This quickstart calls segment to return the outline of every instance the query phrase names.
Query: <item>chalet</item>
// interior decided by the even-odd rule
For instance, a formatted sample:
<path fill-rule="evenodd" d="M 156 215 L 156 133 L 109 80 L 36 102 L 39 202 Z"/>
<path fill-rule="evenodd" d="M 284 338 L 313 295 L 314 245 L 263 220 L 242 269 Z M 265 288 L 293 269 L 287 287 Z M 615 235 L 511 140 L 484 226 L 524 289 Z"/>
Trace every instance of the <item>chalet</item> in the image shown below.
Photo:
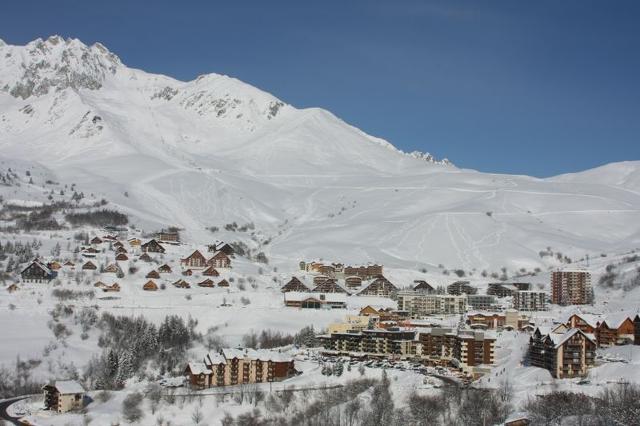
<path fill-rule="evenodd" d="M 317 293 L 349 293 L 345 289 L 338 285 L 336 280 L 330 279 L 319 284 L 313 288 L 312 292 Z"/>
<path fill-rule="evenodd" d="M 132 247 L 140 247 L 142 242 L 141 241 L 140 239 L 136 238 L 130 238 L 128 241 L 129 245 Z"/>
<path fill-rule="evenodd" d="M 188 258 L 181 259 L 181 264 L 186 267 L 193 268 L 203 268 L 207 266 L 207 259 L 202 254 L 199 250 L 195 250 L 192 254 L 187 257 Z"/>
<path fill-rule="evenodd" d="M 358 276 L 349 276 L 345 278 L 345 286 L 348 288 L 352 289 L 359 288 L 362 284 L 362 278 Z"/>
<path fill-rule="evenodd" d="M 62 267 L 62 265 L 60 263 L 56 261 L 51 261 L 53 262 L 50 262 L 46 265 L 53 271 L 57 271 L 61 269 Z"/>
<path fill-rule="evenodd" d="M 367 305 L 367 306 L 361 309 L 359 313 L 360 316 L 379 316 L 379 314 L 380 314 L 378 310 L 369 305 Z"/>
<path fill-rule="evenodd" d="M 596 339 L 599 347 L 606 347 L 616 345 L 633 344 L 635 335 L 634 324 L 633 319 L 629 316 L 625 314 L 616 315 L 612 314 L 606 317 L 600 324 L 596 332 Z"/>
<path fill-rule="evenodd" d="M 70 261 L 66 261 L 63 266 L 68 267 L 72 269 L 76 266 L 75 265 L 74 263 Z"/>
<path fill-rule="evenodd" d="M 117 237 L 113 235 L 104 235 L 102 238 L 103 241 L 117 241 Z"/>
<path fill-rule="evenodd" d="M 125 261 L 129 260 L 128 256 L 126 254 L 122 253 L 118 254 L 117 254 L 115 258 L 116 261 Z M 142 256 L 141 257 L 142 259 Z"/>
<path fill-rule="evenodd" d="M 215 287 L 215 285 L 214 281 L 208 278 L 197 284 L 200 287 L 206 287 L 208 288 Z"/>
<path fill-rule="evenodd" d="M 149 254 L 145 252 L 139 256 L 139 260 L 142 261 L 147 262 L 151 262 L 152 260 L 152 259 Z"/>
<path fill-rule="evenodd" d="M 99 288 L 103 288 L 107 285 L 101 281 L 98 281 L 94 283 L 94 287 Z"/>
<path fill-rule="evenodd" d="M 231 349 L 225 348 L 216 353 L 210 353 L 205 356 L 203 362 L 188 364 L 185 370 L 185 374 L 190 387 L 197 389 L 202 389 L 210 387 L 272 382 L 284 380 L 297 374 L 293 358 L 279 352 L 269 350 L 239 349 Z"/>
<path fill-rule="evenodd" d="M 97 268 L 97 267 L 93 262 L 89 261 L 88 261 L 82 265 L 82 270 L 96 270 Z"/>
<path fill-rule="evenodd" d="M 397 291 L 396 286 L 392 284 L 389 280 L 382 276 L 377 278 L 370 284 L 357 294 L 359 296 L 369 296 L 390 297 L 393 293 Z"/>
<path fill-rule="evenodd" d="M 180 241 L 179 232 L 175 231 L 166 231 L 162 231 L 157 233 L 156 238 L 160 241 L 175 243 Z"/>
<path fill-rule="evenodd" d="M 175 286 L 177 288 L 183 288 L 187 289 L 191 287 L 189 283 L 186 281 L 182 279 L 180 279 L 178 280 L 171 285 Z"/>
<path fill-rule="evenodd" d="M 219 276 L 219 272 L 212 266 L 208 266 L 202 273 L 202 275 L 207 276 L 217 277 Z"/>
<path fill-rule="evenodd" d="M 34 259 L 26 268 L 22 270 L 21 277 L 24 282 L 40 282 L 49 281 L 56 277 L 57 273 L 53 271 L 48 267 L 37 259 Z"/>
<path fill-rule="evenodd" d="M 15 283 L 12 284 L 6 287 L 7 292 L 12 293 L 18 290 L 19 288 L 17 284 Z"/>
<path fill-rule="evenodd" d="M 231 264 L 230 257 L 222 251 L 218 251 L 207 261 L 207 265 L 212 266 L 216 268 L 230 268 Z"/>
<path fill-rule="evenodd" d="M 581 376 L 585 376 L 589 367 L 594 365 L 595 358 L 596 342 L 594 336 L 588 334 L 577 328 L 573 328 L 563 333 L 547 332 L 538 326 L 530 338 L 529 351 L 529 357 L 531 365 L 547 369 L 554 378 L 569 378 Z"/>
<path fill-rule="evenodd" d="M 601 319 L 598 315 L 588 314 L 582 314 L 578 313 L 570 316 L 566 323 L 568 328 L 576 328 L 581 330 L 586 333 L 595 335 L 598 328 L 600 324 Z"/>
<path fill-rule="evenodd" d="M 74 410 L 79 410 L 83 408 L 85 392 L 84 388 L 78 382 L 69 380 L 70 381 L 57 381 L 52 384 L 46 385 L 42 388 L 44 392 L 44 405 L 45 409 L 62 413 L 68 412 Z"/>
<path fill-rule="evenodd" d="M 222 241 L 217 241 L 213 244 L 208 245 L 208 252 L 214 252 L 221 251 L 227 255 L 230 256 L 234 254 L 234 250 L 233 249 L 229 244 Z"/>
<path fill-rule="evenodd" d="M 158 272 L 163 273 L 171 273 L 172 271 L 171 267 L 167 264 L 163 264 L 158 268 Z"/>
<path fill-rule="evenodd" d="M 184 276 L 191 276 L 193 275 L 193 271 L 191 269 L 187 269 L 182 272 L 183 277 Z"/>
<path fill-rule="evenodd" d="M 281 288 L 281 292 L 288 292 L 292 291 L 297 292 L 308 292 L 310 289 L 304 284 L 298 278 L 294 276 Z"/>
<path fill-rule="evenodd" d="M 112 247 L 115 249 L 122 248 L 124 247 L 124 244 L 122 242 L 118 241 L 116 241 L 113 245 Z"/>
<path fill-rule="evenodd" d="M 457 281 L 447 286 L 447 293 L 451 295 L 458 295 L 466 294 L 468 295 L 477 293 L 478 289 L 470 285 L 470 281 Z"/>
<path fill-rule="evenodd" d="M 226 280 L 224 279 L 217 283 L 218 287 L 229 287 L 229 282 Z"/>
<path fill-rule="evenodd" d="M 103 240 L 96 236 L 92 239 L 91 239 L 90 243 L 93 245 L 98 245 L 103 243 Z"/>
<path fill-rule="evenodd" d="M 148 291 L 154 291 L 158 290 L 158 286 L 157 285 L 153 280 L 148 280 L 143 286 L 143 290 Z"/>
<path fill-rule="evenodd" d="M 416 291 L 422 291 L 428 293 L 435 293 L 436 289 L 426 281 L 424 280 L 414 280 L 413 283 L 414 283 L 413 290 Z"/>
<path fill-rule="evenodd" d="M 284 295 L 284 300 L 285 306 L 306 309 L 316 309 L 325 308 L 329 309 L 340 308 L 346 308 L 346 303 L 347 295 L 343 293 L 319 293 L 297 292 L 286 292 Z"/>
<path fill-rule="evenodd" d="M 105 273 L 117 273 L 121 270 L 119 266 L 117 264 L 113 263 L 108 265 L 107 265 L 104 270 Z"/>
<path fill-rule="evenodd" d="M 155 270 L 151 270 L 145 277 L 147 278 L 158 279 L 160 278 L 160 274 Z"/>
<path fill-rule="evenodd" d="M 111 285 L 107 285 L 102 288 L 103 291 L 106 292 L 118 292 L 120 291 L 120 287 L 118 283 L 114 283 Z"/>
<path fill-rule="evenodd" d="M 141 245 L 141 250 L 145 253 L 165 253 L 166 249 L 165 251 L 164 247 L 154 239 L 152 239 L 146 243 Z"/>
<path fill-rule="evenodd" d="M 123 247 L 118 247 L 117 249 L 116 247 L 115 253 L 118 254 L 122 253 L 126 254 L 129 252 Z"/>

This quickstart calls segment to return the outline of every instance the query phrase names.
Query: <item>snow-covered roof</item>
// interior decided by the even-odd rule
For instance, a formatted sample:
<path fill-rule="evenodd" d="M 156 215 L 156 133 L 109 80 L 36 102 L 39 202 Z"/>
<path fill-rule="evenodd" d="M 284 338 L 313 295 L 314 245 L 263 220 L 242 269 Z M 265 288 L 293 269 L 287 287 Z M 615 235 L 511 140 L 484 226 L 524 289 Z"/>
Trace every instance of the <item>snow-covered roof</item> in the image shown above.
<path fill-rule="evenodd" d="M 616 329 L 620 327 L 627 319 L 631 319 L 632 322 L 635 316 L 635 315 L 631 313 L 627 312 L 618 312 L 612 313 L 606 315 L 602 321 L 606 323 L 609 328 Z"/>
<path fill-rule="evenodd" d="M 599 322 L 602 322 L 602 317 L 599 315 L 592 314 L 574 313 L 569 318 L 574 315 L 579 317 L 591 327 L 596 328 Z"/>
<path fill-rule="evenodd" d="M 324 293 L 302 292 L 288 292 L 284 294 L 285 301 L 303 301 L 311 298 L 321 300 L 321 296 L 324 296 L 324 301 L 329 302 L 342 302 L 346 303 L 347 298 L 347 294 L 343 293 Z"/>
<path fill-rule="evenodd" d="M 221 354 L 217 353 L 208 353 L 205 358 L 205 362 L 209 365 L 214 365 L 225 364 L 226 362 L 224 358 Z"/>
<path fill-rule="evenodd" d="M 188 366 L 192 374 L 211 374 L 212 371 L 202 362 L 189 362 Z"/>
<path fill-rule="evenodd" d="M 555 346 L 555 349 L 559 347 L 576 334 L 579 333 L 583 335 L 595 344 L 595 337 L 591 334 L 582 332 L 581 329 L 573 328 L 562 334 L 560 333 L 549 333 L 548 336 L 553 342 Z"/>
<path fill-rule="evenodd" d="M 85 392 L 84 388 L 77 382 L 73 380 L 68 380 L 64 381 L 56 381 L 54 385 L 57 391 L 61 394 L 76 394 Z"/>
<path fill-rule="evenodd" d="M 234 358 L 278 362 L 288 362 L 293 361 L 291 357 L 285 354 L 279 352 L 263 349 L 253 349 L 247 348 L 243 349 L 229 348 L 223 348 L 221 351 L 224 358 L 228 360 Z"/>

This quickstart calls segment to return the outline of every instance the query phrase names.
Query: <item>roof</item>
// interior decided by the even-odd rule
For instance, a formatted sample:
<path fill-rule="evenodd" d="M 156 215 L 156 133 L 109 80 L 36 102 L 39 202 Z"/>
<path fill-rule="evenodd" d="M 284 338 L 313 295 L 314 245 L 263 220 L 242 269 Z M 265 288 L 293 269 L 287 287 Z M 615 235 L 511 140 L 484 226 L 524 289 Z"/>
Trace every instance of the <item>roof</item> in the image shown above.
<path fill-rule="evenodd" d="M 285 354 L 275 351 L 263 349 L 251 349 L 247 348 L 243 349 L 227 348 L 221 349 L 221 354 L 226 360 L 235 358 L 242 359 L 252 359 L 264 361 L 281 362 L 288 362 L 293 361 L 291 357 Z"/>
<path fill-rule="evenodd" d="M 602 322 L 606 322 L 606 324 L 609 328 L 616 329 L 620 327 L 628 319 L 633 320 L 636 315 L 625 312 L 615 312 L 617 313 L 611 313 L 606 315 Z"/>
<path fill-rule="evenodd" d="M 62 394 L 71 394 L 84 393 L 85 391 L 83 387 L 77 382 L 73 380 L 66 380 L 64 381 L 56 381 L 53 385 L 58 392 Z"/>
<path fill-rule="evenodd" d="M 51 269 L 44 264 L 38 259 L 34 259 L 32 263 L 30 263 L 27 267 L 23 269 L 22 274 L 27 269 L 34 264 L 43 270 L 47 275 L 51 275 L 52 273 Z"/>
<path fill-rule="evenodd" d="M 329 302 L 341 302 L 346 303 L 347 297 L 347 293 L 330 293 L 296 292 L 288 292 L 284 294 L 284 301 L 303 301 L 311 298 L 319 300 L 321 296 L 324 296 L 324 301 Z"/>
<path fill-rule="evenodd" d="M 595 344 L 595 340 L 593 335 L 582 332 L 581 329 L 573 328 L 562 334 L 558 333 L 550 333 L 546 335 L 554 342 L 555 348 L 559 347 L 563 344 L 569 339 L 575 335 L 579 333 L 583 335 L 593 343 Z"/>
<path fill-rule="evenodd" d="M 189 362 L 188 367 L 190 369 L 191 373 L 196 375 L 203 374 L 211 374 L 212 371 L 202 362 Z"/>
<path fill-rule="evenodd" d="M 603 322 L 601 316 L 593 314 L 573 313 L 569 318 L 569 319 L 574 315 L 580 318 L 590 326 L 594 328 L 596 328 L 599 322 Z"/>

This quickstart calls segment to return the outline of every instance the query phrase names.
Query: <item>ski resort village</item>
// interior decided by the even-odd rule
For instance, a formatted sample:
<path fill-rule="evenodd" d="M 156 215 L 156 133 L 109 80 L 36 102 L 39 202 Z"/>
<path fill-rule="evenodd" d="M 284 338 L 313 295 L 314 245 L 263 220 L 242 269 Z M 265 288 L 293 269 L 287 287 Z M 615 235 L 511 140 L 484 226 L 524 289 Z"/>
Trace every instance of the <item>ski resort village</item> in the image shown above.
<path fill-rule="evenodd" d="M 0 42 L 0 348 L 0 424 L 47 425 L 480 425 L 640 425 L 640 162 L 613 163 L 583 172 L 545 178 L 487 173 L 462 168 L 424 153 L 406 153 L 318 108 L 297 109 L 270 94 L 230 77 L 210 73 L 187 82 L 127 67 L 108 47 L 55 36 L 19 46 Z"/>

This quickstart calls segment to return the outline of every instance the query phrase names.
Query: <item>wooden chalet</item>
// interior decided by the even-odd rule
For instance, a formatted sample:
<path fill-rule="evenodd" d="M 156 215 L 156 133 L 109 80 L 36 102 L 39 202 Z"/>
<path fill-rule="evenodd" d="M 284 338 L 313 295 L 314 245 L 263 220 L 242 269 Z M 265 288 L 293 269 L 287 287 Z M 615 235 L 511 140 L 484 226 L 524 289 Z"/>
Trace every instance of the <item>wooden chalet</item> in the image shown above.
<path fill-rule="evenodd" d="M 219 288 L 220 287 L 229 287 L 229 282 L 227 280 L 223 279 L 217 284 Z"/>
<path fill-rule="evenodd" d="M 217 251 L 207 262 L 207 266 L 212 266 L 216 268 L 231 268 L 231 261 L 228 255 L 221 251 Z"/>
<path fill-rule="evenodd" d="M 424 280 L 414 280 L 413 283 L 414 284 L 413 289 L 414 291 L 418 291 L 425 292 L 431 294 L 436 292 L 436 289 L 426 281 Z"/>
<path fill-rule="evenodd" d="M 97 266 L 92 262 L 90 261 L 88 261 L 82 265 L 82 270 L 97 270 Z"/>
<path fill-rule="evenodd" d="M 310 290 L 303 282 L 296 277 L 294 275 L 286 284 L 281 287 L 281 292 L 289 292 L 293 291 L 296 292 L 309 292 Z"/>
<path fill-rule="evenodd" d="M 63 264 L 63 266 L 71 268 L 74 268 L 75 266 L 75 264 L 69 260 L 67 261 Z"/>
<path fill-rule="evenodd" d="M 634 344 L 635 330 L 633 319 L 629 316 L 623 314 L 621 315 L 608 315 L 600 324 L 596 332 L 596 339 L 599 347 L 606 347 L 615 345 Z"/>
<path fill-rule="evenodd" d="M 98 245 L 103 243 L 103 240 L 97 236 L 90 240 L 90 243 L 93 245 Z"/>
<path fill-rule="evenodd" d="M 187 269 L 182 272 L 183 277 L 184 276 L 191 276 L 193 275 L 193 271 L 191 269 Z"/>
<path fill-rule="evenodd" d="M 230 256 L 234 254 L 234 250 L 233 249 L 229 244 L 222 241 L 218 241 L 213 244 L 208 245 L 208 252 L 210 252 L 215 253 L 213 252 L 221 251 L 227 255 Z"/>
<path fill-rule="evenodd" d="M 117 241 L 111 246 L 115 249 L 121 248 L 125 246 L 124 245 L 122 242 L 118 241 Z"/>
<path fill-rule="evenodd" d="M 91 257 L 95 257 L 96 253 L 97 254 L 101 252 L 95 248 L 91 247 L 90 247 L 83 249 L 83 256 Z"/>
<path fill-rule="evenodd" d="M 118 273 L 120 270 L 119 266 L 117 264 L 113 263 L 112 263 L 108 265 L 107 265 L 104 270 L 105 273 Z"/>
<path fill-rule="evenodd" d="M 182 279 L 178 279 L 180 280 L 175 281 L 172 285 L 176 287 L 177 288 L 182 288 L 187 289 L 191 287 L 189 283 L 186 281 Z"/>
<path fill-rule="evenodd" d="M 158 286 L 157 285 L 153 280 L 148 280 L 143 286 L 143 290 L 148 291 L 154 291 L 158 290 Z"/>
<path fill-rule="evenodd" d="M 116 236 L 112 235 L 105 235 L 102 237 L 103 241 L 116 241 L 119 239 Z"/>
<path fill-rule="evenodd" d="M 141 250 L 145 253 L 165 253 L 165 249 L 159 242 L 154 239 L 151 239 L 151 240 L 141 245 Z"/>
<path fill-rule="evenodd" d="M 145 252 L 141 254 L 138 259 L 141 261 L 148 262 L 146 263 L 152 262 L 152 259 L 148 253 Z"/>
<path fill-rule="evenodd" d="M 118 292 L 120 291 L 120 287 L 118 283 L 114 283 L 110 285 L 106 285 L 101 289 L 105 292 Z"/>
<path fill-rule="evenodd" d="M 212 266 L 208 266 L 202 273 L 202 275 L 207 276 L 219 277 L 219 272 Z"/>
<path fill-rule="evenodd" d="M 367 305 L 367 306 L 361 309 L 359 313 L 360 316 L 379 316 L 380 312 L 376 309 L 369 305 Z"/>
<path fill-rule="evenodd" d="M 200 287 L 206 287 L 208 288 L 215 287 L 215 282 L 212 280 L 208 278 L 202 281 L 197 284 Z"/>
<path fill-rule="evenodd" d="M 21 271 L 21 277 L 22 281 L 27 282 L 47 282 L 56 277 L 57 273 L 41 262 L 37 259 L 34 259 L 28 266 Z"/>
<path fill-rule="evenodd" d="M 195 250 L 192 254 L 187 257 L 188 258 L 181 259 L 181 265 L 190 268 L 203 268 L 207 266 L 207 260 L 203 254 L 199 250 Z"/>
<path fill-rule="evenodd" d="M 163 273 L 171 273 L 172 271 L 171 267 L 167 264 L 163 264 L 158 268 L 158 272 Z"/>
<path fill-rule="evenodd" d="M 158 279 L 160 278 L 160 276 L 159 272 L 155 270 L 152 270 L 148 273 L 147 273 L 145 277 L 147 278 Z"/>
<path fill-rule="evenodd" d="M 348 293 L 345 289 L 338 285 L 336 280 L 329 279 L 313 288 L 312 293 L 343 293 L 347 294 Z"/>
<path fill-rule="evenodd" d="M 345 278 L 345 285 L 347 288 L 354 289 L 359 288 L 362 284 L 362 278 L 358 276 L 349 276 Z"/>
<path fill-rule="evenodd" d="M 118 254 L 122 253 L 126 254 L 129 252 L 125 249 L 127 248 L 122 247 L 118 247 L 117 249 L 116 247 L 115 253 Z"/>
<path fill-rule="evenodd" d="M 101 281 L 96 281 L 98 282 L 95 282 L 93 286 L 97 288 L 103 288 L 107 285 L 105 283 Z"/>
<path fill-rule="evenodd" d="M 397 291 L 397 287 L 390 282 L 389 280 L 382 276 L 377 278 L 361 291 L 357 294 L 360 296 L 370 296 L 389 297 Z"/>
<path fill-rule="evenodd" d="M 13 283 L 6 287 L 6 291 L 10 293 L 12 293 L 18 290 L 19 288 L 17 284 L 15 283 Z"/>
<path fill-rule="evenodd" d="M 115 258 L 116 261 L 125 261 L 129 260 L 128 256 L 126 254 L 122 253 L 118 254 L 117 254 Z"/>

